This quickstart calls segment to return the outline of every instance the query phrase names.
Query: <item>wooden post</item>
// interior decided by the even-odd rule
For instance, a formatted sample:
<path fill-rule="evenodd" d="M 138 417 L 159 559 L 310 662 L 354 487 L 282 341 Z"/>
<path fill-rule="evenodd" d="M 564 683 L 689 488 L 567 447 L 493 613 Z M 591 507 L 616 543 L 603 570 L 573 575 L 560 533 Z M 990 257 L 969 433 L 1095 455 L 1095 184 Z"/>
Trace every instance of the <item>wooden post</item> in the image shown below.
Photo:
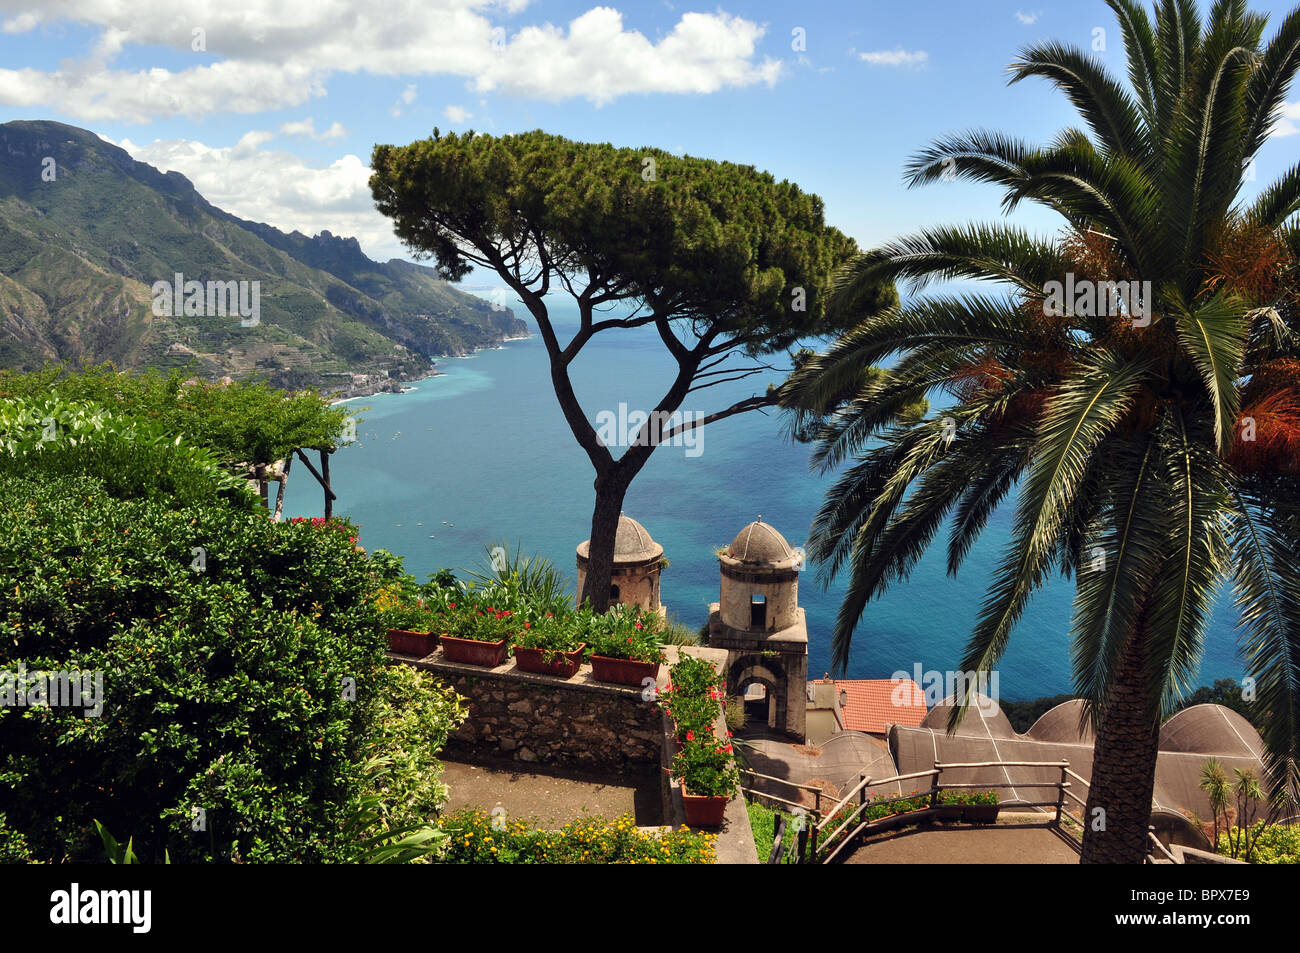
<path fill-rule="evenodd" d="M 273 517 L 273 521 L 280 521 L 282 517 L 282 513 L 293 456 L 288 454 L 285 458 L 278 489 L 277 498 L 274 510 Z"/>
<path fill-rule="evenodd" d="M 930 807 L 932 810 L 937 809 L 938 803 L 938 796 L 940 788 L 939 781 L 942 769 L 938 764 L 935 764 L 936 772 L 932 777 L 932 783 L 930 799 Z"/>
<path fill-rule="evenodd" d="M 806 823 L 798 830 L 797 841 L 797 846 L 799 863 L 805 863 L 807 856 L 807 849 L 809 838 L 808 824 Z"/>
<path fill-rule="evenodd" d="M 1068 764 L 1063 764 L 1061 768 L 1061 776 L 1060 785 L 1058 789 L 1058 799 L 1056 807 L 1055 823 L 1059 828 L 1061 821 L 1061 817 L 1065 796 L 1065 787 L 1067 783 L 1067 774 Z"/>
<path fill-rule="evenodd" d="M 324 515 L 326 519 L 332 518 L 332 507 L 334 496 L 330 483 L 330 470 L 329 466 L 331 451 L 321 449 L 320 454 L 322 479 L 324 490 Z"/>

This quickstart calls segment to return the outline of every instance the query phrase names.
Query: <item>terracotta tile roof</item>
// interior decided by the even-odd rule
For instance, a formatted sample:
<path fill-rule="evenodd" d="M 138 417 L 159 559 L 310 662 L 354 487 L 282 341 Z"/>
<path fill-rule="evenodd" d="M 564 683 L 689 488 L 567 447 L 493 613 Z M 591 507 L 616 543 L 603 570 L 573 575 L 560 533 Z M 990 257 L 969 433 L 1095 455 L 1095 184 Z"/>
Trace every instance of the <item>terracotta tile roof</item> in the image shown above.
<path fill-rule="evenodd" d="M 877 679 L 873 680 L 835 680 L 836 691 L 847 693 L 847 705 L 841 710 L 845 729 L 884 734 L 891 723 L 912 727 L 919 726 L 927 713 L 923 690 L 912 680 Z"/>

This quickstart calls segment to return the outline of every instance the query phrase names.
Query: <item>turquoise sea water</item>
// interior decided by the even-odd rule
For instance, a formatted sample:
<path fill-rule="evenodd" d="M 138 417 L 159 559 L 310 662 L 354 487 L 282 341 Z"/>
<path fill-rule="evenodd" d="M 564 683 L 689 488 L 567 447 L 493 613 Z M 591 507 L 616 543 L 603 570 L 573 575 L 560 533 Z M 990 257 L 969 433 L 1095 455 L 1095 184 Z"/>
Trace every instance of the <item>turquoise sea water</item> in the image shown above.
<path fill-rule="evenodd" d="M 349 403 L 363 410 L 358 442 L 334 454 L 331 477 L 340 499 L 334 511 L 361 525 L 361 543 L 368 549 L 385 548 L 404 556 L 407 569 L 420 578 L 440 567 L 460 568 L 482 564 L 486 543 L 504 540 L 548 557 L 574 577 L 574 550 L 590 530 L 593 470 L 564 421 L 551 387 L 542 341 L 536 336 L 462 359 L 439 359 L 442 375 L 419 382 L 407 394 L 369 396 Z M 624 511 L 644 524 L 672 560 L 661 588 L 670 616 L 698 628 L 719 591 L 715 551 L 758 515 L 800 546 L 831 479 L 808 471 L 809 448 L 784 440 L 779 416 L 748 413 L 707 426 L 697 450 L 667 445 L 659 447 L 628 493 Z M 993 519 L 956 580 L 945 574 L 946 533 L 942 531 L 907 583 L 870 605 L 855 635 L 849 677 L 888 677 L 897 670 L 945 671 L 956 668 L 1010 526 L 1012 511 L 1005 507 Z M 654 331 L 643 330 L 596 335 L 574 366 L 575 387 L 591 420 L 625 402 L 632 410 L 653 408 L 675 368 Z M 1037 595 L 1019 626 L 999 670 L 1001 696 L 1013 701 L 1070 691 L 1068 636 L 1072 585 L 1057 579 Z M 830 635 L 840 599 L 838 583 L 826 592 L 811 569 L 800 580 L 800 603 L 807 611 L 811 676 L 829 669 Z M 1223 602 L 1210 628 L 1198 685 L 1240 674 L 1231 606 Z M 684 411 L 710 412 L 765 389 L 770 374 L 689 395 Z M 294 470 L 285 507 L 288 515 L 320 515 L 322 503 L 320 488 L 301 465 Z"/>

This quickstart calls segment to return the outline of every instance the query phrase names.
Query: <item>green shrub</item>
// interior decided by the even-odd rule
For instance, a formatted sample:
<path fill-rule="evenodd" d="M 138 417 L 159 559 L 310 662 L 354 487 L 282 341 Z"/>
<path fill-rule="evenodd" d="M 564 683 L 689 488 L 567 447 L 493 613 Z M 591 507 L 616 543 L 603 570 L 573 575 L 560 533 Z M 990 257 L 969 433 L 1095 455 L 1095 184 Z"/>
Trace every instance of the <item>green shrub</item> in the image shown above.
<path fill-rule="evenodd" d="M 715 845 L 716 835 L 683 828 L 677 831 L 662 829 L 656 834 L 639 830 L 631 816 L 623 816 L 612 821 L 590 818 L 575 821 L 558 830 L 541 830 L 524 823 L 489 814 L 480 810 L 468 809 L 447 814 L 440 822 L 451 838 L 444 860 L 449 863 L 518 864 L 710 864 L 716 861 Z"/>
<path fill-rule="evenodd" d="M 1258 864 L 1282 864 L 1289 865 L 1300 864 L 1300 826 L 1269 824 L 1260 821 L 1251 830 L 1251 853 L 1250 862 Z M 1232 857 L 1234 848 L 1233 833 L 1226 831 L 1221 831 L 1219 837 L 1218 852 Z"/>
<path fill-rule="evenodd" d="M 161 431 L 212 452 L 224 467 L 238 463 L 267 463 L 285 457 L 295 448 L 331 449 L 336 446 L 352 411 L 342 406 L 330 406 L 326 399 L 313 392 L 285 392 L 255 381 L 226 385 L 186 385 L 187 374 L 179 370 L 166 375 L 153 370 L 140 373 L 120 372 L 108 364 L 82 368 L 50 367 L 31 374 L 0 370 L 0 397 L 16 397 L 35 402 L 54 395 L 67 402 L 94 403 L 118 415 L 154 423 Z"/>
<path fill-rule="evenodd" d="M 725 708 L 725 719 L 728 730 L 734 732 L 742 730 L 748 721 L 743 697 L 728 697 Z"/>
<path fill-rule="evenodd" d="M 0 708 L 0 808 L 40 859 L 99 859 L 102 849 L 92 821 L 132 838 L 140 858 L 154 863 L 167 851 L 173 860 L 324 861 L 353 855 L 342 834 L 361 797 L 380 789 L 394 824 L 407 823 L 443 797 L 433 755 L 464 710 L 427 680 L 389 671 L 370 560 L 334 527 L 272 523 L 265 516 L 211 504 L 174 510 L 158 500 L 114 500 L 92 479 L 8 479 L 0 487 L 0 656 L 29 670 L 96 672 L 102 677 L 104 709 L 98 718 L 71 707 Z M 396 759 L 377 775 L 367 770 L 367 762 L 388 753 Z"/>
<path fill-rule="evenodd" d="M 28 863 L 33 860 L 30 853 L 24 835 L 9 826 L 4 814 L 0 812 L 0 863 L 7 864 Z"/>
<path fill-rule="evenodd" d="M 106 493 L 119 498 L 150 498 L 170 501 L 175 507 L 221 500 L 251 510 L 257 502 L 245 483 L 224 470 L 212 453 L 183 441 L 152 421 L 135 419 L 111 412 L 98 405 L 48 398 L 40 400 L 0 399 L 0 473 L 18 475 L 35 471 L 47 477 L 87 476 L 102 480 Z"/>

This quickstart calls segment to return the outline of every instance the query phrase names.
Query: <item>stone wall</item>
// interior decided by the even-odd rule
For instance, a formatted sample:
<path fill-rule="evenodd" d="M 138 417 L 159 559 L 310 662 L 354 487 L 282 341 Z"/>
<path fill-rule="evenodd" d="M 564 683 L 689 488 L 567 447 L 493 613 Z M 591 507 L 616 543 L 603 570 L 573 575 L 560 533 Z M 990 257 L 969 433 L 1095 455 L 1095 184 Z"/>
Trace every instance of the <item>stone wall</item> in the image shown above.
<path fill-rule="evenodd" d="M 511 662 L 494 669 L 445 662 L 439 651 L 413 665 L 430 671 L 469 700 L 469 716 L 448 742 L 448 751 L 473 751 L 476 755 L 602 770 L 655 770 L 660 766 L 663 729 L 661 714 L 655 702 L 643 700 L 641 689 L 595 682 L 587 665 L 571 681 L 518 671 Z"/>

